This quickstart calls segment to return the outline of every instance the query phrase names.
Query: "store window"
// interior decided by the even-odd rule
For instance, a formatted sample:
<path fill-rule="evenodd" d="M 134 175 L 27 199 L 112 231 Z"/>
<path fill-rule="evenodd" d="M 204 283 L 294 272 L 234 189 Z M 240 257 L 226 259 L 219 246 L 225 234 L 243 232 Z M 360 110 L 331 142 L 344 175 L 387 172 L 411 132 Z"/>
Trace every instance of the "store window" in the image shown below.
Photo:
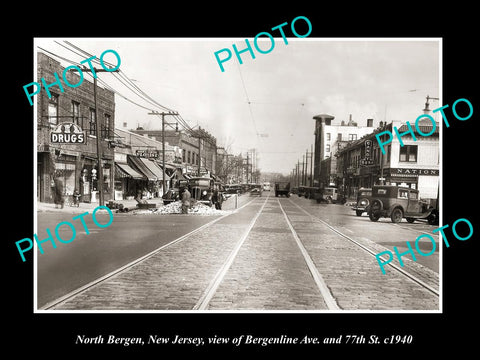
<path fill-rule="evenodd" d="M 75 156 L 66 155 L 62 154 L 64 155 L 59 155 L 55 162 L 55 176 L 53 177 L 60 179 L 63 185 L 64 195 L 72 195 L 76 187 L 75 180 L 76 158 Z"/>
<path fill-rule="evenodd" d="M 406 145 L 400 148 L 400 156 L 399 161 L 402 162 L 416 162 L 417 160 L 417 154 L 418 146 L 416 145 Z"/>

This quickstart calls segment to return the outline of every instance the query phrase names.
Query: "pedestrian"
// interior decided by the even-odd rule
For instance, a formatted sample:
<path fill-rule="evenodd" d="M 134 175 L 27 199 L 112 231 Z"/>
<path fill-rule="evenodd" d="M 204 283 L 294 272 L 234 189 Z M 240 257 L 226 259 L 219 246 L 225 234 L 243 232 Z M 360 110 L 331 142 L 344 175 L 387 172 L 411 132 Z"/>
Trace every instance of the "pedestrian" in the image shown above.
<path fill-rule="evenodd" d="M 64 205 L 63 188 L 63 184 L 62 181 L 58 178 L 55 178 L 54 183 L 54 198 L 55 208 L 59 208 L 59 205 L 62 210 Z"/>
<path fill-rule="evenodd" d="M 220 210 L 221 210 L 222 206 L 222 196 L 219 192 L 218 189 L 215 189 L 213 193 L 212 200 L 215 206 L 215 209 Z"/>
<path fill-rule="evenodd" d="M 79 207 L 80 198 L 81 196 L 78 190 L 76 188 L 73 193 L 73 204 L 78 207 Z"/>
<path fill-rule="evenodd" d="M 186 187 L 182 195 L 182 214 L 188 214 L 188 210 L 190 206 L 191 196 L 190 192 L 188 190 Z"/>

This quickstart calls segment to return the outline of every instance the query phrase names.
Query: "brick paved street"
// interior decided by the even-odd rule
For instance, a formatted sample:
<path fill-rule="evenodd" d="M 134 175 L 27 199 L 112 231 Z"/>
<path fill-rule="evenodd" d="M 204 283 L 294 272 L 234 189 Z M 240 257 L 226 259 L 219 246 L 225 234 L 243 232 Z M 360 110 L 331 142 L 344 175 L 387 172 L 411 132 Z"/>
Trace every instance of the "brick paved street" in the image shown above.
<path fill-rule="evenodd" d="M 334 232 L 304 209 L 309 209 L 306 199 L 263 197 L 254 200 L 246 206 L 172 245 L 166 247 L 144 260 L 127 269 L 56 305 L 54 310 L 193 310 L 207 293 L 211 293 L 204 309 L 209 310 L 314 310 L 329 311 L 324 298 L 318 287 L 282 212 L 282 208 L 324 282 L 341 310 L 439 310 L 439 298 L 396 271 L 390 269 L 386 276 L 382 274 L 374 257 Z M 406 268 L 434 288 L 438 289 L 438 274 L 412 261 L 405 258 Z M 370 240 L 363 234 L 358 234 L 357 239 L 376 251 L 381 251 L 386 248 Z M 230 256 L 233 260 L 227 263 Z"/>

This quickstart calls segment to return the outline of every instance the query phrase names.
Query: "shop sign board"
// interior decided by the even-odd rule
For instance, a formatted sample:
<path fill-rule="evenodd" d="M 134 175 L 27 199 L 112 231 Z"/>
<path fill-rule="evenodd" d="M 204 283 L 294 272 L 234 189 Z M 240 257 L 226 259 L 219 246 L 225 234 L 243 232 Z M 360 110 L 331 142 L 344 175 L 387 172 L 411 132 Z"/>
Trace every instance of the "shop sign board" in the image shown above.
<path fill-rule="evenodd" d="M 86 137 L 84 132 L 80 126 L 74 123 L 69 122 L 65 122 L 57 125 L 50 133 L 50 142 L 56 144 L 85 144 Z"/>
<path fill-rule="evenodd" d="M 152 159 L 156 159 L 159 158 L 160 152 L 159 150 L 136 150 L 136 156 L 144 158 Z"/>
<path fill-rule="evenodd" d="M 428 176 L 439 176 L 439 170 L 437 169 L 424 169 L 402 168 L 392 168 L 390 169 L 390 173 L 393 177 L 393 175 L 397 175 L 418 176 L 423 175 Z"/>

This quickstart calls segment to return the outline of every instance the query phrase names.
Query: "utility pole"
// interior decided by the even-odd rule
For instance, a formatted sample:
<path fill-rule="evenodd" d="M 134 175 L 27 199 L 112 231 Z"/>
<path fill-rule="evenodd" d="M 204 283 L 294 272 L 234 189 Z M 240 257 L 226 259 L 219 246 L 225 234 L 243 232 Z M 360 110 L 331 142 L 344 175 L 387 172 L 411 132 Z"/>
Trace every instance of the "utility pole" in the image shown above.
<path fill-rule="evenodd" d="M 246 161 L 247 159 L 246 166 L 246 182 L 248 185 L 248 176 L 249 160 L 249 153 L 247 149 L 247 156 Z"/>
<path fill-rule="evenodd" d="M 311 150 L 310 154 L 311 158 L 310 165 L 310 186 L 313 187 L 313 144 L 311 144 Z"/>
<path fill-rule="evenodd" d="M 297 162 L 297 187 L 301 186 L 300 185 L 300 179 L 299 175 L 300 171 L 300 164 L 298 159 Z"/>
<path fill-rule="evenodd" d="M 104 206 L 104 180 L 103 178 L 102 155 L 100 139 L 100 133 L 98 117 L 97 94 L 97 76 L 93 74 L 93 73 L 106 72 L 117 72 L 120 70 L 109 70 L 93 68 L 87 69 L 86 67 L 82 67 L 82 72 L 91 72 L 94 79 L 94 97 L 95 117 L 96 139 L 97 157 L 98 175 L 97 179 L 99 199 L 99 206 Z M 74 69 L 68 70 L 73 71 Z"/>
<path fill-rule="evenodd" d="M 305 179 L 304 181 L 305 177 L 305 155 L 302 155 L 302 185 L 305 185 Z"/>
<path fill-rule="evenodd" d="M 147 114 L 152 115 L 161 115 L 162 117 L 162 176 L 163 176 L 162 180 L 162 184 L 163 194 L 167 193 L 166 192 L 166 188 L 165 179 L 166 178 L 165 171 L 165 133 L 164 135 L 165 127 L 165 116 L 168 115 L 178 115 L 178 112 L 169 112 L 167 113 L 163 112 L 159 113 L 155 111 L 151 111 L 153 112 Z"/>

